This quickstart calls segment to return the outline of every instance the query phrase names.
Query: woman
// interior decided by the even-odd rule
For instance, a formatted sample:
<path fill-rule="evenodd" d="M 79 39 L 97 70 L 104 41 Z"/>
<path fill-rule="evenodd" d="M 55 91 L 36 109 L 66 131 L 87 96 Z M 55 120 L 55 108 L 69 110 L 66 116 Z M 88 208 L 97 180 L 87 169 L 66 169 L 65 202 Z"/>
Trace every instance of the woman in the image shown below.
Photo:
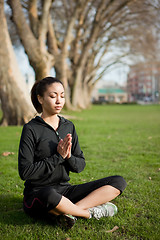
<path fill-rule="evenodd" d="M 61 216 L 66 221 L 71 222 L 71 226 L 75 223 L 76 217 L 74 216 L 86 218 L 94 218 L 98 219 L 107 216 L 113 216 L 117 211 L 117 207 L 113 204 L 109 202 L 123 192 L 126 186 L 125 180 L 120 176 L 113 176 L 90 182 L 78 185 L 69 185 L 69 171 L 79 173 L 85 168 L 85 159 L 79 145 L 78 138 L 73 123 L 66 119 L 58 115 L 62 109 L 65 103 L 65 97 L 64 88 L 62 82 L 55 78 L 51 77 L 47 77 L 35 83 L 31 91 L 31 99 L 34 106 L 38 113 L 41 113 L 41 116 L 37 116 L 28 123 L 24 125 L 20 142 L 19 151 L 19 173 L 22 180 L 25 180 L 24 199 L 24 211 L 32 215 L 44 215 Z"/>

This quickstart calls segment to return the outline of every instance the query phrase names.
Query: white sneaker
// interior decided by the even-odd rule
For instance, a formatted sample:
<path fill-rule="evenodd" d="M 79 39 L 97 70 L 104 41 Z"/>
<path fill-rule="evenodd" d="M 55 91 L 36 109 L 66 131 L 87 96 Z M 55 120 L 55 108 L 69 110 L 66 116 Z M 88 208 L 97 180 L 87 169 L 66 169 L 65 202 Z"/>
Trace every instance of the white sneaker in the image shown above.
<path fill-rule="evenodd" d="M 114 203 L 107 202 L 107 203 L 91 208 L 89 208 L 89 210 L 91 217 L 96 218 L 98 220 L 102 217 L 113 216 L 117 213 L 118 209 L 117 209 L 116 205 L 112 204 Z"/>

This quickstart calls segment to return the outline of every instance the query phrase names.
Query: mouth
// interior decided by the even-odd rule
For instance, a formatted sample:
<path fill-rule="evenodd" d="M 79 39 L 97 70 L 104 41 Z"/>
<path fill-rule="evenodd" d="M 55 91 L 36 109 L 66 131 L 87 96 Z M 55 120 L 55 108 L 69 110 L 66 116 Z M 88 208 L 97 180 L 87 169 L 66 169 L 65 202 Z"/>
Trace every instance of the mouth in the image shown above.
<path fill-rule="evenodd" d="M 56 106 L 55 109 L 57 110 L 61 110 L 63 108 L 60 106 Z"/>

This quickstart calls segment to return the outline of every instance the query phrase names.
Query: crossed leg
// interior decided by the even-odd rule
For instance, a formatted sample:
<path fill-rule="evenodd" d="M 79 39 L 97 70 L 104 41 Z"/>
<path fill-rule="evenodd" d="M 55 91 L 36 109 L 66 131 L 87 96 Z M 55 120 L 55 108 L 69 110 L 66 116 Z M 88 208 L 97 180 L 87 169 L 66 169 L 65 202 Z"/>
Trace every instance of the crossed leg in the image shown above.
<path fill-rule="evenodd" d="M 74 204 L 68 199 L 66 197 L 62 196 L 62 198 L 58 205 L 53 209 L 49 211 L 49 213 L 57 215 L 66 214 L 70 214 L 74 216 L 84 217 L 85 218 L 89 218 L 90 216 L 88 209 L 89 208 L 108 202 L 117 197 L 120 193 L 120 191 L 114 187 L 113 187 L 109 185 L 105 185 L 95 190 L 86 196 L 86 197 Z"/>

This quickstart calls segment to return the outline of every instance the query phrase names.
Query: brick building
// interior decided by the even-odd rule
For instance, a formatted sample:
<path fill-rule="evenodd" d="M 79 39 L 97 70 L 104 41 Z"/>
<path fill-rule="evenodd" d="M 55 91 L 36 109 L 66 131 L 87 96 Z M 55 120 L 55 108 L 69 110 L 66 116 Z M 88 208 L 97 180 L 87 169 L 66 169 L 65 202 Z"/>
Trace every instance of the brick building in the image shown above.
<path fill-rule="evenodd" d="M 149 64 L 138 64 L 131 67 L 128 75 L 127 84 L 128 100 L 129 102 L 140 101 L 151 101 L 155 102 L 159 101 L 160 87 L 160 65 L 156 64 L 151 64 L 147 63 Z"/>

